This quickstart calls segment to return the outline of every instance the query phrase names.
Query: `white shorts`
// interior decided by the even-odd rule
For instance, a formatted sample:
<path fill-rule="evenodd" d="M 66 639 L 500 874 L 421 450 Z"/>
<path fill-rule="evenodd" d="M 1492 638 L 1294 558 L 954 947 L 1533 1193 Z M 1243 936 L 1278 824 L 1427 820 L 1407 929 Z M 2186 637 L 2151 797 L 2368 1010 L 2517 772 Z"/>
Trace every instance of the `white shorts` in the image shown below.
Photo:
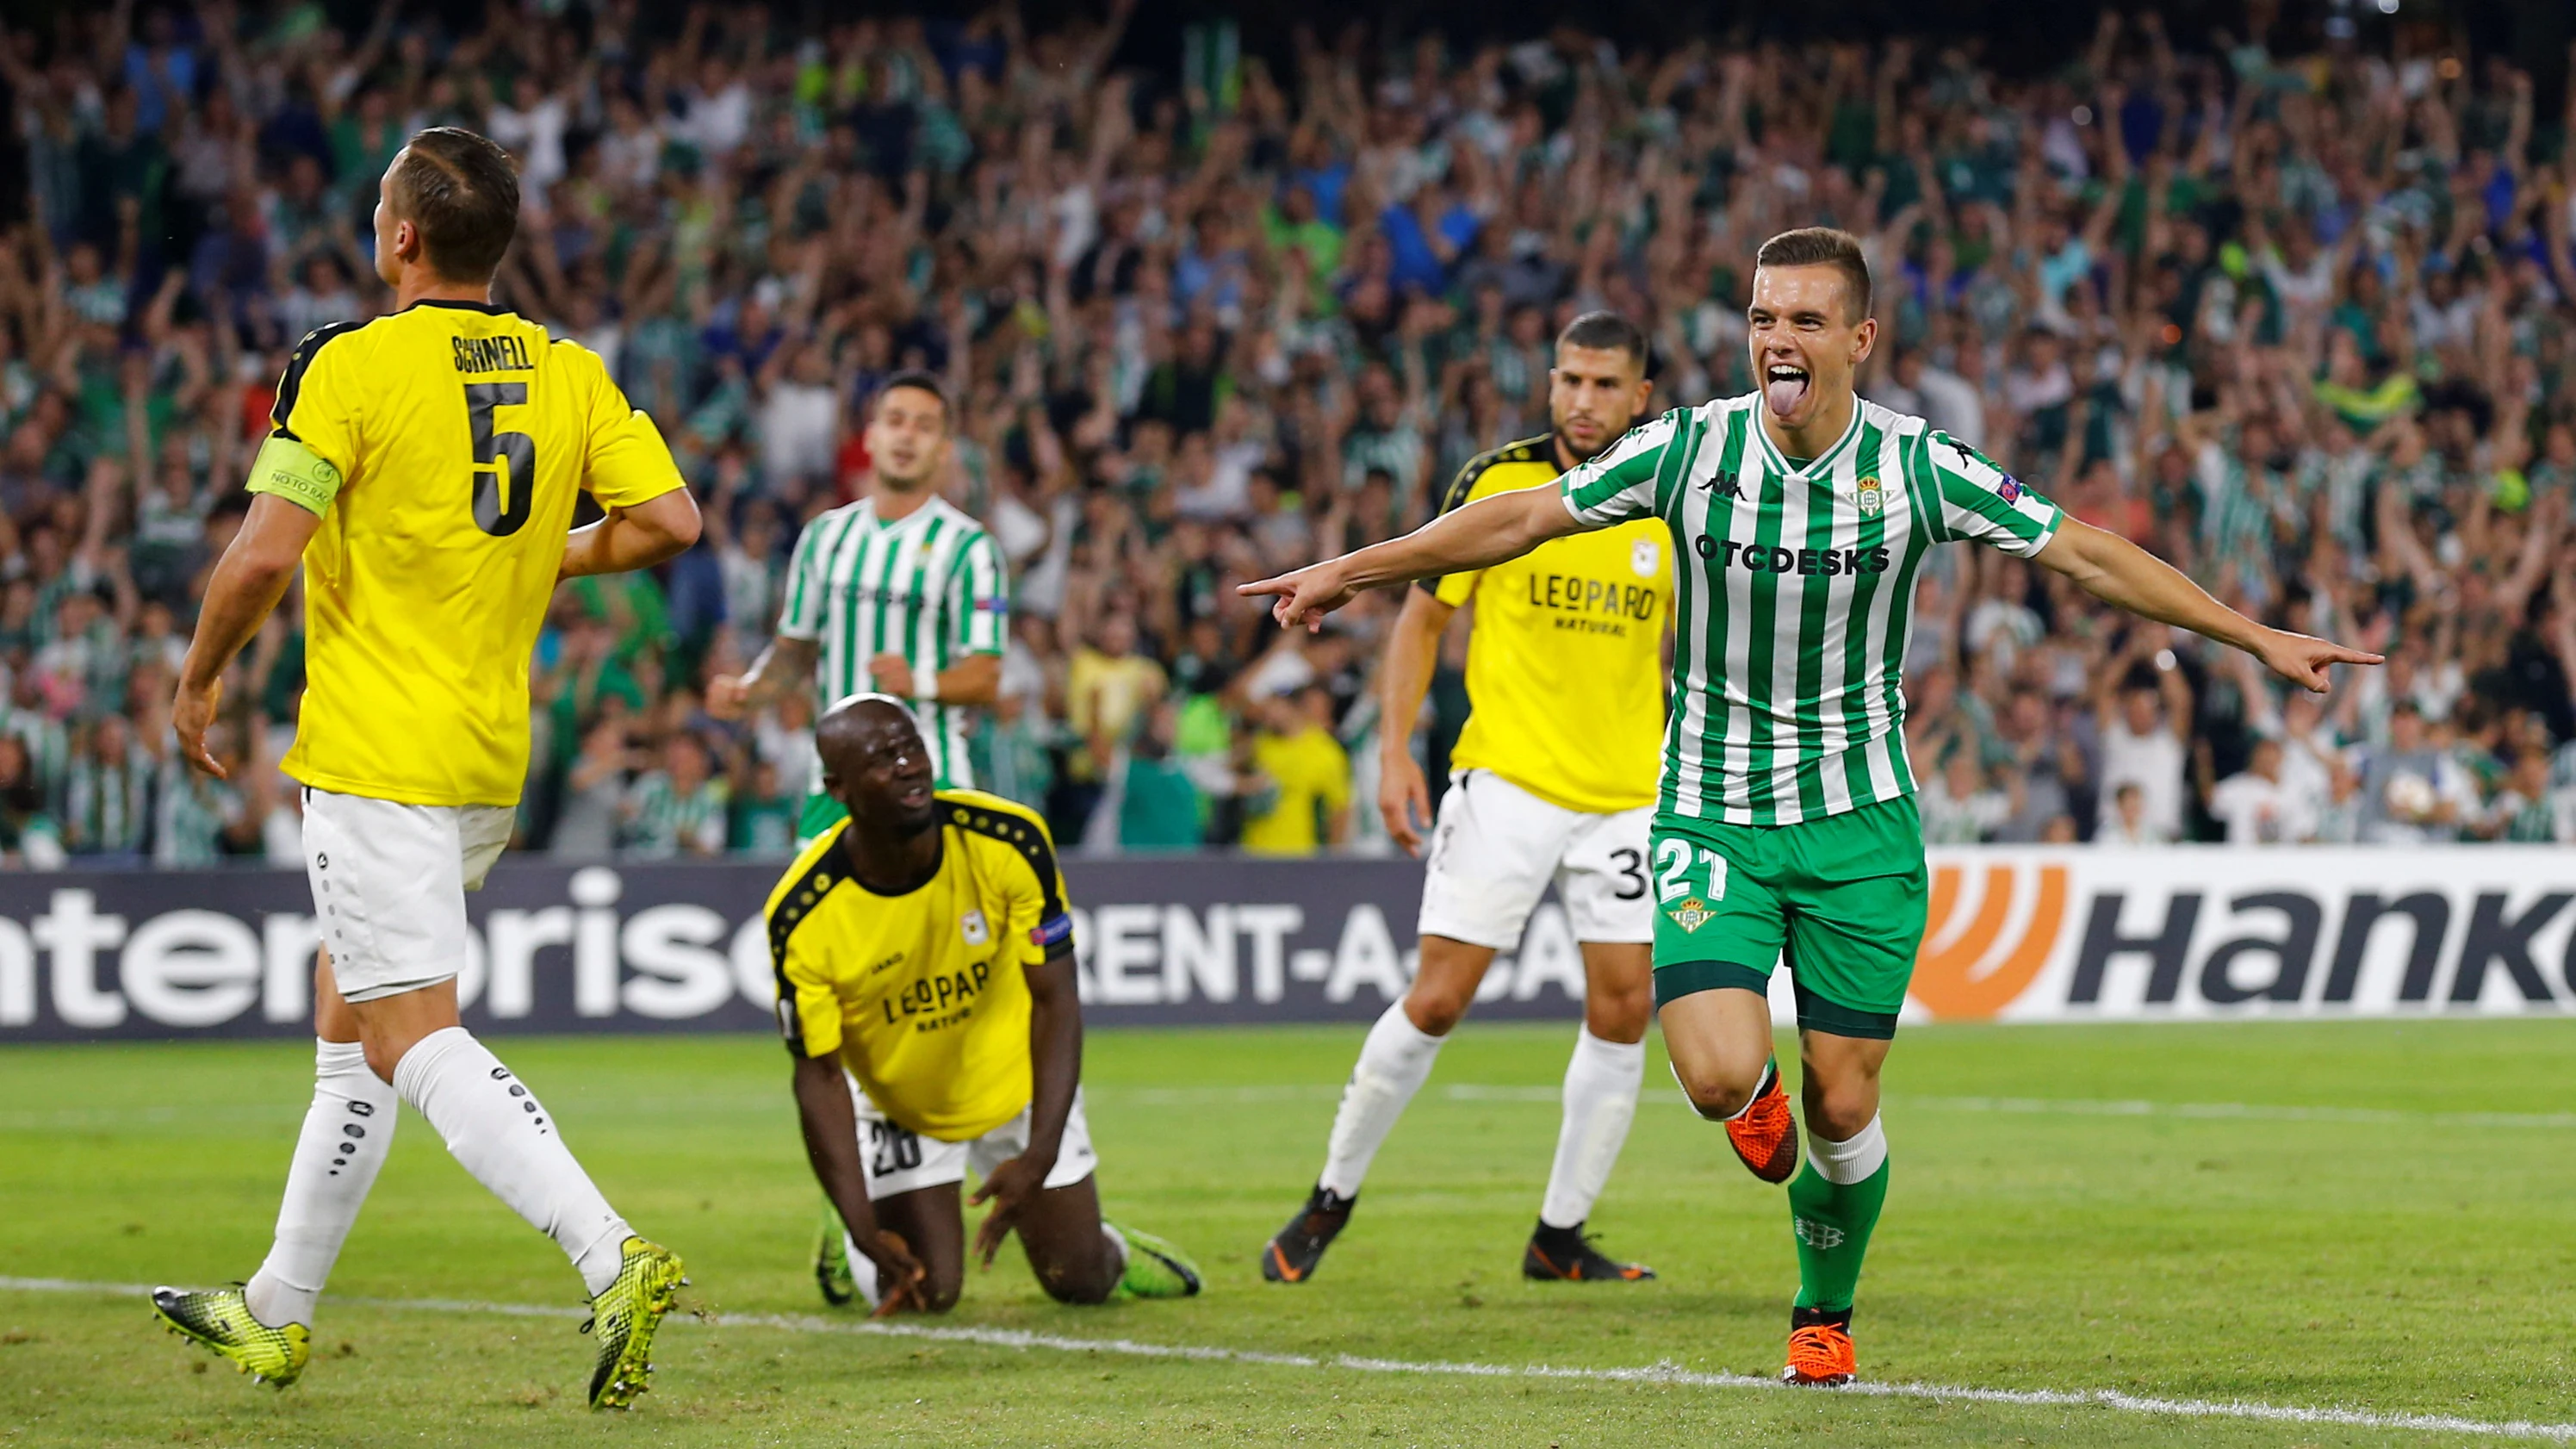
<path fill-rule="evenodd" d="M 464 966 L 470 947 L 464 892 L 478 889 L 515 828 L 516 810 L 503 805 L 423 806 L 305 788 L 302 838 L 315 905 L 337 988 L 346 1001 L 364 1002 L 419 989 L 455 977 Z"/>
<path fill-rule="evenodd" d="M 1029 1110 L 977 1138 L 952 1142 L 919 1135 L 888 1120 L 852 1078 L 850 1085 L 858 1116 L 858 1138 L 871 1202 L 930 1187 L 963 1182 L 970 1168 L 979 1179 L 1026 1150 L 1030 1126 Z M 1081 1089 L 1077 1087 L 1064 1130 L 1057 1159 L 1042 1185 L 1049 1189 L 1071 1186 L 1094 1174 L 1098 1163 L 1088 1130 Z"/>
<path fill-rule="evenodd" d="M 1575 811 L 1550 803 L 1487 769 L 1455 772 L 1438 810 L 1427 863 L 1418 931 L 1500 951 L 1518 947 L 1525 923 L 1553 879 L 1578 942 L 1647 944 L 1654 937 L 1646 858 L 1652 805 L 1606 814 Z"/>

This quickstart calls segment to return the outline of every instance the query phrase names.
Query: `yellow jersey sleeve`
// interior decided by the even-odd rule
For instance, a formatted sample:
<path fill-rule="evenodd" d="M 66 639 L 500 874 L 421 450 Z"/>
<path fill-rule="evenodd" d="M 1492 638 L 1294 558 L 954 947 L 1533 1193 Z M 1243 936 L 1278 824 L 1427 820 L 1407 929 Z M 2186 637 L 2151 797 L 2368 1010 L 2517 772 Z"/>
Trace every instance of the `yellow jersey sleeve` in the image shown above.
<path fill-rule="evenodd" d="M 1435 514 L 1445 514 L 1495 494 L 1540 485 L 1556 478 L 1552 435 L 1511 443 L 1469 459 L 1436 501 Z M 1423 580 L 1419 585 L 1453 608 L 1465 605 L 1474 595 L 1487 571 L 1473 570 Z"/>
<path fill-rule="evenodd" d="M 1004 857 L 1000 870 L 1003 938 L 1020 964 L 1033 967 L 1073 951 L 1073 927 L 1066 889 L 1047 826 L 1039 815 L 1016 802 L 977 791 L 942 792 L 941 800 L 949 806 L 951 822 Z"/>
<path fill-rule="evenodd" d="M 827 948 L 828 933 L 798 931 L 841 878 L 840 828 L 835 828 L 804 851 L 771 894 L 765 913 L 775 976 L 777 1021 L 790 1055 L 813 1058 L 838 1054 L 844 1042 L 843 1010 Z"/>
<path fill-rule="evenodd" d="M 1491 455 L 1482 455 L 1465 464 L 1438 501 L 1435 515 L 1443 515 L 1462 507 L 1474 496 L 1476 486 L 1487 470 Z M 1483 570 L 1470 570 L 1423 581 L 1421 586 L 1427 589 L 1441 602 L 1454 608 L 1462 606 L 1470 600 L 1483 574 Z"/>
<path fill-rule="evenodd" d="M 588 446 L 582 485 L 603 508 L 632 506 L 685 486 L 668 446 L 649 415 L 632 406 L 596 354 L 567 340 L 552 345 L 576 350 L 582 359 L 589 391 Z"/>
<path fill-rule="evenodd" d="M 332 343 L 359 329 L 360 323 L 330 323 L 307 334 L 297 345 L 281 378 L 272 412 L 274 435 L 300 444 L 346 479 L 355 472 L 361 453 L 360 403 L 368 395 L 356 354 L 364 344 L 355 340 Z"/>

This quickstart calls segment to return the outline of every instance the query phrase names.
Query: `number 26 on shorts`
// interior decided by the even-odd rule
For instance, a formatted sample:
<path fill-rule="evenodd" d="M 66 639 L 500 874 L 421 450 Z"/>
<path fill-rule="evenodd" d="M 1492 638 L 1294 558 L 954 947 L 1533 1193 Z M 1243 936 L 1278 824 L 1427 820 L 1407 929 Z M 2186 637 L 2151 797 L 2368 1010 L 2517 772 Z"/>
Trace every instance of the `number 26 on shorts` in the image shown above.
<path fill-rule="evenodd" d="M 1659 903 L 1667 904 L 1691 895 L 1700 895 L 1710 902 L 1724 899 L 1727 879 L 1727 863 L 1723 855 L 1684 840 L 1667 837 L 1655 841 L 1653 848 L 1656 893 Z"/>

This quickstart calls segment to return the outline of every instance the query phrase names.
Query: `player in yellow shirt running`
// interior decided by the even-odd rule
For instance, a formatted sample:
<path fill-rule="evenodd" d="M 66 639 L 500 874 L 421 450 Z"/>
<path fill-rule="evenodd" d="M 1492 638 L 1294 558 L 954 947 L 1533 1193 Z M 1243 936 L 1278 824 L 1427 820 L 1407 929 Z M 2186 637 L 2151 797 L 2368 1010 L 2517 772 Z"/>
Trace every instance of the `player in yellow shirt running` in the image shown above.
<path fill-rule="evenodd" d="M 1460 607 L 1475 605 L 1466 679 L 1473 704 L 1431 835 L 1419 924 L 1419 969 L 1410 991 L 1371 1028 L 1333 1124 L 1325 1167 L 1306 1204 L 1262 1251 L 1262 1270 L 1271 1281 L 1303 1282 L 1346 1222 L 1375 1153 L 1431 1070 L 1441 1044 L 1471 1005 L 1497 952 L 1514 946 L 1551 879 L 1557 885 L 1586 964 L 1585 1020 L 1566 1072 L 1559 1146 L 1522 1271 L 1538 1280 L 1639 1281 L 1653 1273 L 1600 1254 L 1582 1232 L 1632 1123 L 1653 1006 L 1646 851 L 1664 726 L 1661 648 L 1673 590 L 1668 531 L 1652 520 L 1556 541 L 1506 565 L 1424 582 L 1409 593 L 1381 666 L 1381 809 L 1392 839 L 1420 855 L 1428 788 L 1408 746 L 1445 626 Z M 1596 311 L 1576 318 L 1559 337 L 1550 382 L 1551 432 L 1471 459 L 1440 501 L 1443 513 L 1495 494 L 1543 486 L 1614 444 L 1648 404 L 1647 339 L 1624 317 Z"/>
<path fill-rule="evenodd" d="M 993 1204 L 975 1236 L 974 1252 L 989 1266 L 1004 1237 L 1016 1231 L 1042 1288 L 1059 1302 L 1099 1303 L 1119 1292 L 1154 1298 L 1196 1295 L 1202 1283 L 1194 1266 L 1168 1242 L 1102 1221 L 1079 1082 L 1082 1039 L 1071 918 L 1049 835 L 1036 812 L 984 792 L 936 790 L 932 754 L 911 712 L 890 695 L 845 698 L 816 725 L 824 789 L 847 812 L 795 860 L 766 905 L 782 1035 L 794 1060 L 793 1086 L 811 1164 L 846 1227 L 854 1285 L 881 1314 L 908 1308 L 944 1313 L 959 1295 L 967 1252 L 959 1187 L 971 1167 L 983 1180 L 972 1201 Z"/>
<path fill-rule="evenodd" d="M 624 1408 L 644 1388 L 653 1333 L 683 1280 L 679 1257 L 633 1233 L 587 1177 L 538 1100 L 459 1023 L 456 978 L 471 944 L 464 893 L 478 887 L 510 835 L 529 755 L 527 660 L 560 579 L 647 567 L 683 551 L 699 536 L 699 515 L 653 422 L 628 404 L 595 354 L 491 303 L 491 279 L 516 229 L 520 191 L 508 154 L 481 135 L 445 126 L 419 132 L 385 170 L 374 218 L 378 274 L 394 291 L 395 311 L 370 322 L 325 325 L 298 344 L 278 388 L 273 430 L 252 467 L 250 512 L 213 574 L 173 705 L 181 752 L 199 770 L 226 773 L 204 747 L 228 666 L 304 570 L 309 682 L 286 772 L 304 785 L 304 846 L 326 948 L 316 971 L 317 1086 L 290 1167 L 271 1253 L 246 1286 L 208 1291 L 155 1290 L 164 1325 L 272 1384 L 291 1384 L 307 1365 L 313 1305 L 385 1157 L 403 1100 L 421 1111 L 463 1167 L 570 1255 L 590 1292 L 598 1353 L 588 1392 L 592 1406 Z M 607 512 L 602 522 L 571 532 L 576 495 L 586 490 Z"/>

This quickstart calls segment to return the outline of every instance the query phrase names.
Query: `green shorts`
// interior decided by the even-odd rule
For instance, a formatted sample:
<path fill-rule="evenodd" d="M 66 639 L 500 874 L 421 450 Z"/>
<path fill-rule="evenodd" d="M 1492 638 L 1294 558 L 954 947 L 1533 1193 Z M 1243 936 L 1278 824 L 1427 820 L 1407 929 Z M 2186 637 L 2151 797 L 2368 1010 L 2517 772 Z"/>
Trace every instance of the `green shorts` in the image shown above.
<path fill-rule="evenodd" d="M 811 843 L 846 817 L 847 811 L 830 796 L 817 792 L 804 796 L 797 825 L 796 842 L 799 850 Z"/>
<path fill-rule="evenodd" d="M 1800 1027 L 1836 1036 L 1892 1038 L 1926 922 L 1928 881 L 1918 809 L 1910 795 L 1811 821 L 1772 828 L 1657 816 L 1650 834 L 1656 901 L 1653 956 L 1657 1005 L 1700 991 L 1731 987 L 1766 993 L 1773 966 L 1785 960 L 1792 973 Z"/>

